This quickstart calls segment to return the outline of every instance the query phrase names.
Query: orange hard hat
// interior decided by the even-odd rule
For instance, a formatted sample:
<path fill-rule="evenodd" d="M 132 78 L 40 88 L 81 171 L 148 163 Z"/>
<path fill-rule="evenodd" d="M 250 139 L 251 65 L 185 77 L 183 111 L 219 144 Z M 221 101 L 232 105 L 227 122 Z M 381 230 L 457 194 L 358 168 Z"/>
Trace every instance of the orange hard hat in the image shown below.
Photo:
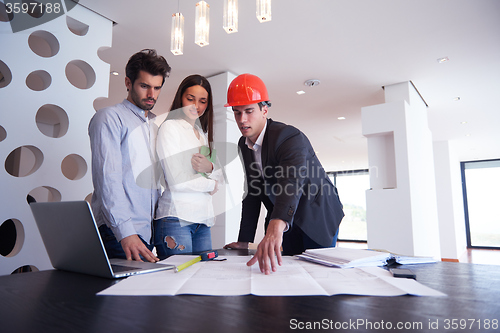
<path fill-rule="evenodd" d="M 267 90 L 265 85 L 263 81 L 258 77 L 254 75 L 250 74 L 241 74 L 234 79 L 229 86 L 227 94 L 227 104 L 224 105 L 225 107 L 247 105 L 267 101 L 269 100 Z"/>

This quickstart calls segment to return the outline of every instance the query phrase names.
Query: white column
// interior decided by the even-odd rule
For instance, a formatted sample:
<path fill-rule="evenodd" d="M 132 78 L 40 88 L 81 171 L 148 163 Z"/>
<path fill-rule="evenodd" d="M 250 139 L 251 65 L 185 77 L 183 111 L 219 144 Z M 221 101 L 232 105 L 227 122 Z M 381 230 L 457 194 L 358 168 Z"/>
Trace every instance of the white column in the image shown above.
<path fill-rule="evenodd" d="M 447 141 L 434 142 L 434 153 L 436 176 L 436 186 L 438 209 L 441 250 L 441 257 L 445 259 L 452 259 L 457 260 L 463 255 L 466 250 L 466 238 L 464 208 L 460 166 L 460 162 L 454 151 L 452 142 Z"/>
<path fill-rule="evenodd" d="M 227 90 L 231 81 L 237 76 L 229 72 L 225 72 L 214 76 L 208 77 L 212 89 L 214 108 L 214 140 L 218 158 L 224 169 L 227 183 L 213 196 L 214 208 L 217 216 L 215 224 L 212 228 L 212 244 L 213 248 L 220 248 L 226 244 L 237 240 L 241 216 L 241 203 L 243 194 L 244 176 L 243 167 L 239 158 L 237 144 L 241 134 L 235 122 L 232 109 L 224 107 L 227 101 Z"/>
<path fill-rule="evenodd" d="M 384 87 L 386 103 L 363 108 L 362 113 L 363 134 L 368 140 L 368 149 L 371 189 L 367 191 L 367 227 L 368 247 L 375 249 L 384 249 L 398 254 L 440 257 L 439 236 L 432 138 L 427 121 L 426 104 L 410 81 Z"/>

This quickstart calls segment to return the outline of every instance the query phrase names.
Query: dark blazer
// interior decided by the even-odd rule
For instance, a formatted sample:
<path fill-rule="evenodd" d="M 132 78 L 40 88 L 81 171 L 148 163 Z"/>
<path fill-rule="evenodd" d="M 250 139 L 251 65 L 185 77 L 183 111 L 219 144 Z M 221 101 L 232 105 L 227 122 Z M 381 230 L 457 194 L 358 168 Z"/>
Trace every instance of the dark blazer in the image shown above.
<path fill-rule="evenodd" d="M 246 146 L 244 137 L 241 137 L 238 143 L 246 174 L 246 186 L 242 209 L 242 216 L 238 241 L 245 242 L 253 242 L 260 212 L 261 202 L 267 208 L 266 227 L 271 219 L 280 219 L 289 223 L 290 227 L 296 225 L 314 241 L 319 244 L 326 247 L 331 245 L 334 236 L 344 215 L 337 191 L 327 175 L 316 155 L 307 137 L 295 127 L 268 119 L 267 127 L 262 146 L 262 173 L 254 162 L 253 151 Z"/>

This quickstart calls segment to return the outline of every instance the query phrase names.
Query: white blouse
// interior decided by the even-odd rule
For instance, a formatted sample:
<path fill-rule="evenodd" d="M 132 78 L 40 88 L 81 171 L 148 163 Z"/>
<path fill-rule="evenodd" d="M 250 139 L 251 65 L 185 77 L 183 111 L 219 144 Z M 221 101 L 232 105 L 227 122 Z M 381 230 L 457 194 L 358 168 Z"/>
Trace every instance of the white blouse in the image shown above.
<path fill-rule="evenodd" d="M 191 158 L 196 153 L 200 153 L 200 146 L 208 146 L 207 136 L 198 125 L 194 125 L 200 136 L 200 140 L 196 137 L 192 125 L 183 119 L 172 119 L 164 121 L 158 130 L 157 143 L 157 152 L 166 182 L 166 187 L 159 200 L 155 218 L 176 217 L 182 220 L 193 223 L 200 223 L 212 226 L 215 220 L 211 191 L 213 191 L 217 179 L 219 187 L 223 181 L 222 171 L 214 166 L 214 170 L 208 178 L 196 172 L 191 165 Z"/>

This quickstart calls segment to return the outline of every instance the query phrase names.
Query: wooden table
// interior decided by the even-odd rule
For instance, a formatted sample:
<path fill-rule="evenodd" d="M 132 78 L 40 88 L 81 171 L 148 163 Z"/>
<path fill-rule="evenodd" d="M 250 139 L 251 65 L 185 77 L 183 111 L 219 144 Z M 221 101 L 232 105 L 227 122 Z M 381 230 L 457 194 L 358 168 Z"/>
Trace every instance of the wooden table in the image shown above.
<path fill-rule="evenodd" d="M 0 332 L 93 332 L 152 332 L 208 332 L 246 332 L 259 333 L 263 332 L 314 331 L 305 329 L 316 327 L 317 331 L 338 330 L 352 332 L 386 332 L 392 330 L 396 332 L 498 332 L 500 316 L 500 266 L 440 262 L 433 264 L 410 265 L 420 283 L 445 293 L 448 297 L 422 297 L 410 296 L 388 297 L 372 297 L 345 295 L 326 297 L 321 296 L 275 297 L 245 296 L 227 297 L 186 295 L 176 296 L 96 296 L 96 293 L 112 285 L 118 281 L 74 273 L 52 270 L 19 274 L 0 277 Z M 220 255 L 249 254 L 244 251 L 222 251 Z"/>

